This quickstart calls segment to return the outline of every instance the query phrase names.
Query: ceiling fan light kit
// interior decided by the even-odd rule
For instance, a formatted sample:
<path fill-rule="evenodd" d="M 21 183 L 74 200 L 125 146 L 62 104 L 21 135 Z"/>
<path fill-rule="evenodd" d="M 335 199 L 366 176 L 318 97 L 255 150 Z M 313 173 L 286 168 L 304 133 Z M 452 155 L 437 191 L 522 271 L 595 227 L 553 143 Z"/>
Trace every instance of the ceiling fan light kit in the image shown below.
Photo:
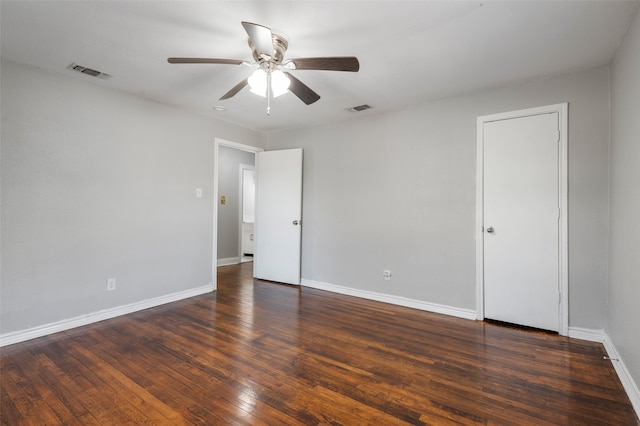
<path fill-rule="evenodd" d="M 290 84 L 290 80 L 281 70 L 270 71 L 266 71 L 262 69 L 256 69 L 248 79 L 248 82 L 251 92 L 262 97 L 266 97 L 269 80 L 270 80 L 271 89 L 270 93 L 274 98 L 282 95 L 288 92 L 288 89 Z"/>
<path fill-rule="evenodd" d="M 243 21 L 242 25 L 249 36 L 248 43 L 255 61 L 251 63 L 242 60 L 211 58 L 182 58 L 172 57 L 168 58 L 168 62 L 174 64 L 216 64 L 249 65 L 258 67 L 251 76 L 242 80 L 219 99 L 223 100 L 231 98 L 248 85 L 251 92 L 267 99 L 267 115 L 270 115 L 271 105 L 271 98 L 277 97 L 290 91 L 308 106 L 320 99 L 319 95 L 288 71 L 303 70 L 319 70 L 357 72 L 359 68 L 359 60 L 355 57 L 324 57 L 291 59 L 283 62 L 288 45 L 288 39 L 280 32 L 274 32 L 270 28 L 257 24 Z"/>

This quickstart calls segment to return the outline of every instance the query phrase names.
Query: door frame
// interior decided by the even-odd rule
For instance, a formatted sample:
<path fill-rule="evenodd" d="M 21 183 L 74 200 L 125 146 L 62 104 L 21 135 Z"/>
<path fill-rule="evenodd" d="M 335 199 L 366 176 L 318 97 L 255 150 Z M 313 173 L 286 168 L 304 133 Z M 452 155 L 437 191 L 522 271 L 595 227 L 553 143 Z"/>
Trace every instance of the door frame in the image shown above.
<path fill-rule="evenodd" d="M 212 277 L 213 291 L 217 290 L 217 248 L 218 226 L 219 184 L 219 167 L 218 163 L 219 153 L 219 147 L 222 146 L 249 152 L 256 154 L 265 150 L 262 148 L 238 143 L 219 138 L 214 138 L 214 159 L 213 182 L 213 235 L 212 268 Z"/>
<path fill-rule="evenodd" d="M 476 182 L 476 307 L 478 320 L 484 320 L 484 215 L 484 124 L 489 122 L 550 113 L 558 113 L 559 128 L 558 185 L 558 191 L 560 211 L 559 226 L 559 301 L 558 306 L 559 312 L 559 334 L 564 336 L 568 335 L 568 314 L 569 310 L 568 267 L 568 103 L 560 103 L 551 105 L 477 117 Z"/>

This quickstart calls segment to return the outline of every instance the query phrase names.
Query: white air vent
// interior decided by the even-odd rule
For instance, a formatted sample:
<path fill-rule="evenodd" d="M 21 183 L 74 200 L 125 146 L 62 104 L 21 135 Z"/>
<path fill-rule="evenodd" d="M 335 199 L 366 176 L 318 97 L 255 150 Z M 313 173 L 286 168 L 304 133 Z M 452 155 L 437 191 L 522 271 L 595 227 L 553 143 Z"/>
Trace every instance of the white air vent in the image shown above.
<path fill-rule="evenodd" d="M 95 77 L 103 79 L 107 79 L 111 77 L 109 74 L 86 67 L 73 63 L 66 67 L 71 70 L 75 71 Z"/>
<path fill-rule="evenodd" d="M 349 111 L 354 112 L 359 112 L 372 108 L 370 105 L 364 104 L 362 105 L 356 106 L 348 109 Z"/>

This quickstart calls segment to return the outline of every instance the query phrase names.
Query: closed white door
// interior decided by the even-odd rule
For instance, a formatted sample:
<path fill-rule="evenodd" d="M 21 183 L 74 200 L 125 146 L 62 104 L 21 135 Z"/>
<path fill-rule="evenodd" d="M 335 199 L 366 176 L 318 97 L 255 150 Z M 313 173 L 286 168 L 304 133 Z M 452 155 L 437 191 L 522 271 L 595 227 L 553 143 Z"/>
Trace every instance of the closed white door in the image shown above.
<path fill-rule="evenodd" d="M 483 182 L 484 234 L 484 309 L 486 318 L 548 330 L 559 331 L 559 252 L 559 143 L 560 139 L 558 113 L 547 113 L 484 123 L 484 177 Z"/>
<path fill-rule="evenodd" d="M 260 152 L 257 156 L 256 175 L 256 205 L 254 274 L 257 278 L 291 284 L 300 284 L 302 187 L 302 161 L 303 149 L 292 149 Z"/>

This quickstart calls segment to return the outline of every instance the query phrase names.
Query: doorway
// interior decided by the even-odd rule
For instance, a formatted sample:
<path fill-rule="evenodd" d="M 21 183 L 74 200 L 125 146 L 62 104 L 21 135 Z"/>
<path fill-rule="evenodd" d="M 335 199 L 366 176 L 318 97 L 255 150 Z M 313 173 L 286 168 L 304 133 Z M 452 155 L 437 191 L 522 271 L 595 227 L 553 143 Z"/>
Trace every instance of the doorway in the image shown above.
<path fill-rule="evenodd" d="M 567 201 L 567 103 L 543 107 L 478 117 L 477 178 L 477 236 L 476 240 L 477 264 L 477 310 L 479 319 L 485 318 L 554 331 L 564 335 L 568 333 Z"/>
<path fill-rule="evenodd" d="M 236 143 L 216 138 L 214 146 L 214 177 L 213 262 L 212 279 L 214 291 L 217 289 L 217 275 L 220 227 L 218 222 L 225 195 L 220 193 L 221 167 L 219 150 L 229 148 L 252 153 L 255 162 L 256 172 L 255 178 L 256 186 L 255 239 L 253 268 L 255 277 L 283 283 L 300 284 L 302 205 L 302 148 L 276 150 L 267 152 L 260 148 Z"/>
<path fill-rule="evenodd" d="M 224 194 L 220 190 L 221 182 L 224 178 L 220 171 L 223 164 L 220 160 L 221 156 L 221 150 L 228 150 L 239 155 L 244 154 L 243 158 L 249 158 L 253 161 L 244 160 L 244 164 L 248 162 L 250 166 L 255 164 L 256 153 L 263 151 L 263 149 L 218 138 L 214 140 L 214 173 L 213 198 L 214 202 L 213 217 L 213 241 L 212 280 L 214 289 L 217 289 L 217 267 L 224 264 L 237 263 L 242 260 L 241 253 L 242 217 L 240 213 L 242 193 L 239 175 L 241 160 L 231 165 L 232 171 L 229 175 L 237 182 L 234 190 Z M 219 219 L 227 213 L 229 223 L 233 222 L 230 232 L 219 224 Z M 223 251 L 224 240 L 230 241 L 232 248 L 228 251 Z M 230 208 L 232 199 L 236 202 L 235 209 Z"/>

